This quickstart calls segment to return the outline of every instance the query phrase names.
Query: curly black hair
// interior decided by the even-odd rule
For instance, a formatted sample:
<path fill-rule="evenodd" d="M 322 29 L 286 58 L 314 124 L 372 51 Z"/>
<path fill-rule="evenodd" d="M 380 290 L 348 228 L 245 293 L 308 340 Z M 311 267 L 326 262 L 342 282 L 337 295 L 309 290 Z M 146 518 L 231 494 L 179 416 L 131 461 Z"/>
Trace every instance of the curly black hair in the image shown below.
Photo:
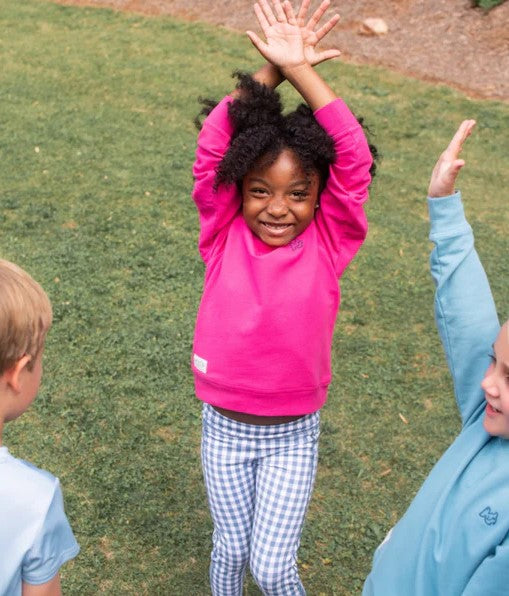
<path fill-rule="evenodd" d="M 263 166 L 268 166 L 275 161 L 285 148 L 294 152 L 299 160 L 305 173 L 318 172 L 321 190 L 325 186 L 329 173 L 329 166 L 336 159 L 333 140 L 318 123 L 314 117 L 313 112 L 307 105 L 301 104 L 294 112 L 284 115 L 279 94 L 273 89 L 257 82 L 247 73 L 236 71 L 233 76 L 238 78 L 237 88 L 240 95 L 229 106 L 229 115 L 234 130 L 229 147 L 218 167 L 215 179 L 215 187 L 224 184 L 236 184 L 241 187 L 244 176 L 263 159 Z M 201 128 L 200 116 L 207 116 L 218 103 L 209 99 L 200 99 L 203 107 L 195 121 L 197 127 Z M 375 158 L 377 154 L 376 148 L 370 144 L 371 151 Z M 375 167 L 373 163 L 371 171 L 373 176 Z"/>

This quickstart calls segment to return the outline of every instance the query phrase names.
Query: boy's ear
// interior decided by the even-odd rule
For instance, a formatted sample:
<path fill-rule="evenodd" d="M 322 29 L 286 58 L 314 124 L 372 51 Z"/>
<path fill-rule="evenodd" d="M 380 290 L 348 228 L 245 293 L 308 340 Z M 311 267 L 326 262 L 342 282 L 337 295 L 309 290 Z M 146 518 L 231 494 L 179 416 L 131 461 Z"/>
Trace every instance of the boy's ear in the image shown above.
<path fill-rule="evenodd" d="M 19 393 L 21 389 L 20 380 L 21 374 L 31 360 L 31 355 L 24 355 L 18 360 L 8 369 L 4 372 L 2 376 L 4 381 L 15 393 Z"/>

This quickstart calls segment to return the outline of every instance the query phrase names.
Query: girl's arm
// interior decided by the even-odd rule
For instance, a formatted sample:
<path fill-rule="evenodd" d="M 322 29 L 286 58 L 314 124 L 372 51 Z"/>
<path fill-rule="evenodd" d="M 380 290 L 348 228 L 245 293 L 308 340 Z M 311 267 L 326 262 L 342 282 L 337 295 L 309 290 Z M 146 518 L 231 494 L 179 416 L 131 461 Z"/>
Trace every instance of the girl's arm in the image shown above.
<path fill-rule="evenodd" d="M 342 273 L 364 240 L 367 232 L 367 224 L 363 207 L 368 195 L 368 188 L 371 178 L 369 171 L 372 164 L 371 154 L 361 126 L 346 105 L 311 66 L 316 63 L 340 55 L 339 50 L 335 49 L 318 52 L 315 47 L 317 42 L 333 28 L 340 18 L 336 15 L 317 31 L 313 32 L 330 2 L 323 2 L 304 27 L 305 13 L 309 5 L 309 0 L 303 2 L 296 18 L 289 1 L 273 0 L 273 11 L 266 0 L 260 0 L 255 6 L 255 12 L 266 40 L 262 41 L 255 33 L 247 31 L 249 38 L 262 55 L 282 73 L 301 95 L 315 113 L 316 119 L 334 140 L 337 159 L 330 169 L 329 181 L 320 198 L 320 206 L 315 217 L 324 243 L 333 261 L 338 277 Z"/>
<path fill-rule="evenodd" d="M 371 180 L 370 169 L 373 161 L 367 141 L 361 126 L 344 101 L 339 98 L 314 112 L 315 118 L 334 141 L 335 159 L 329 169 L 329 176 L 325 187 L 320 196 L 318 208 L 315 215 L 315 219 L 318 231 L 332 261 L 337 276 L 340 277 L 359 249 L 366 237 L 368 226 L 363 204 L 368 200 L 368 190 Z"/>
<path fill-rule="evenodd" d="M 214 188 L 214 183 L 216 170 L 229 145 L 232 131 L 228 116 L 228 105 L 240 92 L 235 90 L 208 115 L 198 137 L 198 146 L 193 171 L 195 183 L 193 191 L 193 198 L 199 210 L 201 231 L 199 244 L 202 257 L 207 262 L 212 255 L 214 248 L 221 246 L 220 236 L 226 232 L 231 222 L 240 209 L 240 197 L 235 186 Z M 331 49 L 320 51 L 315 47 L 338 22 L 339 16 L 335 15 L 321 26 L 318 25 L 330 3 L 330 0 L 324 0 L 307 22 L 306 15 L 311 0 L 303 0 L 297 16 L 293 18 L 294 24 L 291 29 L 303 54 L 310 64 L 315 64 L 339 55 L 339 50 Z M 285 78 L 279 66 L 269 61 L 254 74 L 252 78 L 265 85 L 275 89 Z M 265 0 L 261 0 L 266 12 L 273 13 Z M 259 6 L 256 10 L 262 19 L 264 12 Z M 281 4 L 277 2 L 278 10 L 284 14 Z M 284 34 L 281 39 L 284 43 Z"/>
<path fill-rule="evenodd" d="M 431 272 L 436 285 L 435 314 L 437 325 L 446 354 L 454 385 L 455 395 L 464 425 L 467 421 L 484 400 L 480 384 L 486 370 L 490 363 L 491 346 L 499 330 L 499 321 L 487 278 L 474 246 L 473 232 L 465 217 L 459 191 L 454 194 L 454 184 L 464 161 L 458 158 L 463 143 L 471 132 L 475 121 L 464 121 L 448 147 L 441 155 L 433 171 L 429 188 L 429 206 L 431 225 L 430 239 L 435 245 L 430 258 Z"/>
<path fill-rule="evenodd" d="M 231 222 L 241 207 L 241 199 L 235 185 L 215 187 L 216 170 L 228 148 L 233 130 L 228 117 L 228 107 L 232 100 L 231 96 L 227 96 L 213 109 L 204 121 L 197 139 L 196 157 L 193 167 L 194 184 L 192 194 L 193 199 L 198 209 L 200 222 L 199 250 L 204 261 L 208 262 L 218 244 L 216 241 L 221 234 L 226 232 Z"/>

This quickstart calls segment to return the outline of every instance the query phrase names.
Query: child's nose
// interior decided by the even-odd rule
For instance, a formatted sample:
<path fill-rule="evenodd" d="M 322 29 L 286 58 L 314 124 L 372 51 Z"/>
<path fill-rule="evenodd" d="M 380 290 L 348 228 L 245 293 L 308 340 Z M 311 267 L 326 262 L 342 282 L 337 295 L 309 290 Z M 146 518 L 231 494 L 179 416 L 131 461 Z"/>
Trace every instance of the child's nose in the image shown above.
<path fill-rule="evenodd" d="M 270 202 L 267 208 L 268 213 L 276 217 L 280 217 L 284 215 L 288 212 L 288 207 L 283 197 L 279 197 L 275 196 Z"/>
<path fill-rule="evenodd" d="M 495 366 L 491 365 L 487 370 L 483 379 L 481 382 L 481 388 L 487 393 L 495 397 L 499 395 L 498 386 L 496 382 L 495 371 Z"/>

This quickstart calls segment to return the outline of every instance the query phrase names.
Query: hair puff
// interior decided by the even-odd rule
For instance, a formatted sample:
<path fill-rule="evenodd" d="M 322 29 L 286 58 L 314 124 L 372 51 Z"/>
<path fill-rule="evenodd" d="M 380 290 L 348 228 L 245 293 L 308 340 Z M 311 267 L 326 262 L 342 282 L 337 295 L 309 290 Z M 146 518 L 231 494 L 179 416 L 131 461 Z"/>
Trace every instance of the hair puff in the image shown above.
<path fill-rule="evenodd" d="M 236 184 L 241 187 L 243 177 L 263 158 L 269 166 L 285 148 L 293 151 L 299 160 L 305 173 L 315 171 L 319 174 L 321 190 L 325 185 L 329 174 L 329 167 L 335 158 L 334 142 L 331 138 L 315 119 L 312 111 L 307 105 L 301 104 L 295 111 L 284 115 L 280 95 L 273 89 L 257 82 L 247 73 L 237 71 L 232 75 L 237 78 L 238 97 L 231 102 L 228 113 L 233 127 L 233 134 L 228 148 L 216 171 L 215 186 L 223 184 Z M 202 100 L 203 108 L 199 115 L 207 116 L 217 104 L 214 100 Z M 201 127 L 200 121 L 196 118 L 197 127 Z"/>

